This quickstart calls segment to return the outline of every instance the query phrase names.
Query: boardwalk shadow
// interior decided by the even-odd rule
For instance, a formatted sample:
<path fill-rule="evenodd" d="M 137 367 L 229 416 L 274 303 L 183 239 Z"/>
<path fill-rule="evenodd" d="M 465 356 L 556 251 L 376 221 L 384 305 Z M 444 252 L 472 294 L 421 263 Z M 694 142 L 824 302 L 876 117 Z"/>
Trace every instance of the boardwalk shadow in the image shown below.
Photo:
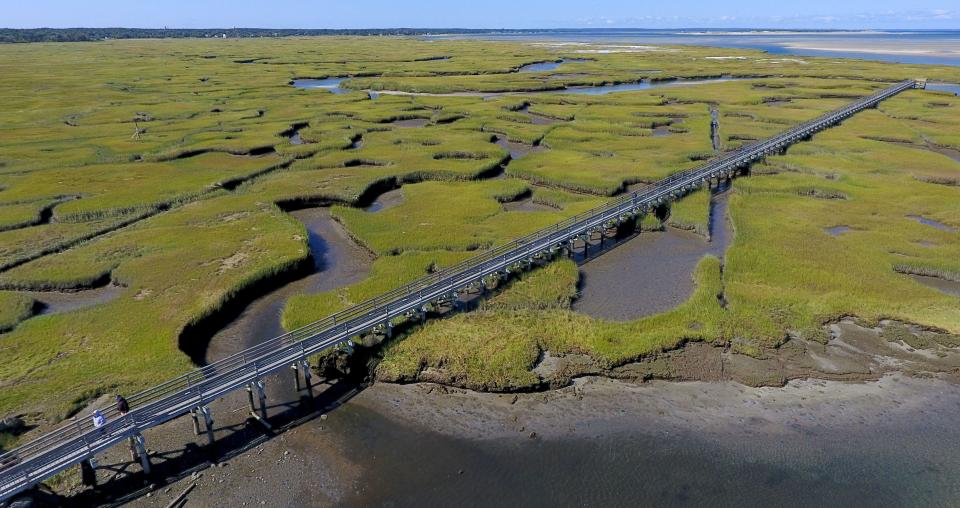
<path fill-rule="evenodd" d="M 232 459 L 291 429 L 309 422 L 339 407 L 361 392 L 366 386 L 352 379 L 336 379 L 312 399 L 303 395 L 297 403 L 281 403 L 272 405 L 269 420 L 272 430 L 268 430 L 253 419 L 238 424 L 215 427 L 217 439 L 213 447 L 206 445 L 206 438 L 202 435 L 197 437 L 197 442 L 203 442 L 204 446 L 190 442 L 177 449 L 151 453 L 152 475 L 143 474 L 139 463 L 132 460 L 97 464 L 101 479 L 104 471 L 110 472 L 109 480 L 69 497 L 60 498 L 44 493 L 35 493 L 34 498 L 39 506 L 87 507 L 92 506 L 118 506 L 174 483 L 212 466 Z"/>

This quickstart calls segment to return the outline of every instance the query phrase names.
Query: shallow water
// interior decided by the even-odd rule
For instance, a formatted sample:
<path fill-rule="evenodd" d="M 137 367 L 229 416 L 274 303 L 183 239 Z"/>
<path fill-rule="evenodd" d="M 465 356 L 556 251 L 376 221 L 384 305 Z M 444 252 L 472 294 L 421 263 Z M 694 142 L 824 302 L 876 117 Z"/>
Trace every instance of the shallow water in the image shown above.
<path fill-rule="evenodd" d="M 691 274 L 705 254 L 714 254 L 721 258 L 732 236 L 732 228 L 726 214 L 726 193 L 715 197 L 711 212 L 710 226 L 711 242 L 691 232 L 679 231 L 668 227 L 664 232 L 643 232 L 582 265 L 580 295 L 573 303 L 573 310 L 595 317 L 613 320 L 630 320 L 670 310 L 688 299 L 695 289 Z"/>
<path fill-rule="evenodd" d="M 729 418 L 720 418 L 720 432 L 700 433 L 671 425 L 668 417 L 626 430 L 612 430 L 602 426 L 560 438 L 528 439 L 526 431 L 510 438 L 472 439 L 469 430 L 456 438 L 404 423 L 388 414 L 349 403 L 336 413 L 338 434 L 348 459 L 362 467 L 362 474 L 343 506 L 504 506 L 563 506 L 948 506 L 960 493 L 955 477 L 960 471 L 960 456 L 950 444 L 960 438 L 954 419 L 960 416 L 955 393 L 918 419 L 887 418 L 835 426 L 800 419 L 787 424 L 757 418 L 743 419 L 734 431 Z M 465 406 L 457 420 L 469 420 L 472 408 Z M 841 420 L 854 420 L 855 413 L 839 415 Z M 761 404 L 760 400 L 748 400 L 746 405 Z M 630 418 L 630 410 L 625 408 L 623 418 Z"/>
<path fill-rule="evenodd" d="M 925 225 L 930 226 L 943 231 L 952 232 L 957 232 L 957 229 L 953 227 L 931 219 L 922 216 L 916 215 L 907 215 L 906 217 L 917 221 Z"/>
<path fill-rule="evenodd" d="M 835 237 L 847 232 L 851 231 L 851 227 L 841 225 L 827 228 L 823 230 L 830 235 Z"/>
<path fill-rule="evenodd" d="M 566 43 L 565 52 L 574 52 L 592 48 L 578 48 L 575 44 L 612 45 L 610 52 L 635 50 L 628 44 L 659 45 L 691 45 L 721 48 L 735 48 L 756 49 L 768 52 L 772 58 L 794 55 L 833 58 L 854 58 L 916 64 L 960 65 L 960 57 L 954 52 L 946 54 L 939 50 L 947 48 L 954 49 L 960 39 L 958 30 L 903 30 L 852 32 L 814 32 L 791 31 L 784 33 L 765 31 L 682 29 L 584 29 L 580 30 L 545 30 L 530 34 L 469 34 L 430 38 L 508 40 Z M 806 49 L 802 46 L 817 47 L 831 47 L 837 50 Z M 725 56 L 721 50 L 716 56 Z"/>
<path fill-rule="evenodd" d="M 926 89 L 930 90 L 948 92 L 952 93 L 955 95 L 960 95 L 960 84 L 952 83 L 926 83 Z"/>
<path fill-rule="evenodd" d="M 519 68 L 518 72 L 524 73 L 529 72 L 536 72 L 551 71 L 556 69 L 565 63 L 585 62 L 587 59 L 561 59 L 560 61 L 540 62 L 525 65 Z"/>
<path fill-rule="evenodd" d="M 664 137 L 670 135 L 669 126 L 659 126 L 654 128 L 652 133 L 652 137 Z"/>
<path fill-rule="evenodd" d="M 307 89 L 324 89 L 336 94 L 341 94 L 350 92 L 351 90 L 339 87 L 340 83 L 347 78 L 328 78 L 326 79 L 297 79 L 292 82 L 293 87 Z"/>
<path fill-rule="evenodd" d="M 763 78 L 740 78 L 722 77 L 704 79 L 686 79 L 655 81 L 645 80 L 635 83 L 613 84 L 579 87 L 572 87 L 554 90 L 521 92 L 489 92 L 485 93 L 475 92 L 429 93 L 408 92 L 389 90 L 366 90 L 370 98 L 375 99 L 384 94 L 418 96 L 426 96 L 443 97 L 447 96 L 466 97 L 481 97 L 485 100 L 489 98 L 510 95 L 526 95 L 544 93 L 561 94 L 603 95 L 612 93 L 654 89 L 666 87 L 688 86 L 720 82 L 760 79 Z M 333 78 L 325 80 L 313 80 L 303 79 L 294 81 L 292 85 L 298 88 L 315 89 L 327 89 L 334 93 L 346 93 L 352 90 L 337 87 L 344 78 Z"/>
<path fill-rule="evenodd" d="M 239 316 L 212 337 L 207 350 L 207 361 L 214 361 L 278 336 L 286 332 L 281 324 L 282 311 L 288 299 L 296 294 L 312 294 L 335 289 L 361 281 L 368 275 L 373 256 L 353 241 L 342 227 L 330 217 L 329 208 L 309 208 L 290 212 L 294 217 L 305 225 L 308 233 L 308 243 L 314 262 L 314 271 L 310 275 L 288 283 L 256 299 L 245 307 Z"/>
<path fill-rule="evenodd" d="M 607 85 L 587 87 L 573 87 L 560 90 L 551 91 L 548 93 L 578 94 L 587 95 L 603 95 L 613 93 L 653 89 L 660 88 L 680 86 L 690 86 L 710 83 L 714 83 L 752 79 L 757 78 L 736 78 L 725 77 L 721 78 L 680 80 L 652 81 L 646 80 L 636 83 L 628 83 L 612 85 Z"/>

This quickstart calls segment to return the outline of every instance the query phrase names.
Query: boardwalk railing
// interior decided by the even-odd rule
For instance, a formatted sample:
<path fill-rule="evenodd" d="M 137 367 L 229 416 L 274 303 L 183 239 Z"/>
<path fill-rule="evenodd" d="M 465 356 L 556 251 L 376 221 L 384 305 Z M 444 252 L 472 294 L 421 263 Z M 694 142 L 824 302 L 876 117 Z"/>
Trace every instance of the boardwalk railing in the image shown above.
<path fill-rule="evenodd" d="M 917 84 L 912 80 L 899 83 L 767 139 L 732 151 L 694 168 L 674 174 L 667 178 L 546 228 L 492 249 L 337 313 L 129 397 L 131 412 L 122 416 L 111 410 L 105 412 L 109 423 L 97 429 L 87 417 L 74 421 L 0 456 L 0 501 L 7 499 L 63 470 L 148 429 L 184 415 L 196 408 L 322 351 L 335 347 L 394 318 L 420 311 L 425 305 L 454 296 L 455 292 L 540 255 L 553 252 L 565 243 L 613 223 L 644 213 L 650 208 L 700 186 L 712 178 L 733 177 L 738 169 L 878 103 Z"/>

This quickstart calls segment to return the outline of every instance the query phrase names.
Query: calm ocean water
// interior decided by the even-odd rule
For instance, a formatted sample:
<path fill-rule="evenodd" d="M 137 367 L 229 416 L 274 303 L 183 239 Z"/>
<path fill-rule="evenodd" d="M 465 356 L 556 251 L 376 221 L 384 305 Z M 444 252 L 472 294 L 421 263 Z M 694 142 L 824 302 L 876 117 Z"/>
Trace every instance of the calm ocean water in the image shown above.
<path fill-rule="evenodd" d="M 855 58 L 917 64 L 960 65 L 960 30 L 920 31 L 900 30 L 888 31 L 840 32 L 773 32 L 711 31 L 695 29 L 669 30 L 607 29 L 603 30 L 546 30 L 535 33 L 456 35 L 448 38 L 471 38 L 505 40 L 551 40 L 568 42 L 696 45 L 733 48 L 759 49 L 775 55 L 789 55 Z M 859 49 L 871 49 L 871 52 L 843 51 L 827 51 L 789 47 L 793 45 L 821 46 L 842 46 Z M 932 48 L 944 49 L 953 54 L 915 53 Z"/>

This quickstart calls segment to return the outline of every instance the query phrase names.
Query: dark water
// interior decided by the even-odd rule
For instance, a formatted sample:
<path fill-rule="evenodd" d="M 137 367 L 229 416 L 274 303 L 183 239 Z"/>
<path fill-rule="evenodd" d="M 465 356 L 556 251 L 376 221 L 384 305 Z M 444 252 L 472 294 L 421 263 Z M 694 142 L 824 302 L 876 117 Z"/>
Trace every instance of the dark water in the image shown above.
<path fill-rule="evenodd" d="M 349 456 L 363 467 L 362 477 L 344 506 L 546 506 L 748 506 L 752 507 L 869 506 L 953 506 L 960 495 L 960 454 L 955 453 L 960 431 L 950 420 L 960 416 L 960 408 L 950 407 L 928 421 L 880 423 L 870 422 L 838 428 L 812 423 L 784 426 L 781 433 L 751 433 L 752 422 L 743 423 L 742 430 L 709 437 L 680 429 L 650 428 L 549 440 L 519 437 L 484 440 L 454 438 L 407 426 L 381 413 L 347 404 L 337 413 L 346 431 L 343 444 Z"/>
<path fill-rule="evenodd" d="M 730 31 L 682 30 L 609 29 L 605 30 L 586 29 L 582 30 L 546 30 L 532 34 L 484 34 L 448 36 L 457 39 L 471 38 L 503 40 L 576 42 L 598 44 L 622 44 L 691 45 L 762 50 L 774 55 L 792 55 L 843 58 L 855 58 L 902 63 L 945 65 L 960 65 L 960 56 L 925 53 L 895 53 L 903 50 L 922 51 L 929 45 L 950 48 L 960 47 L 960 30 L 897 30 L 873 32 L 815 32 Z M 877 52 L 835 51 L 795 48 L 789 45 L 831 45 L 845 44 L 855 49 L 876 48 Z M 577 47 L 564 47 L 565 52 L 577 51 Z"/>

